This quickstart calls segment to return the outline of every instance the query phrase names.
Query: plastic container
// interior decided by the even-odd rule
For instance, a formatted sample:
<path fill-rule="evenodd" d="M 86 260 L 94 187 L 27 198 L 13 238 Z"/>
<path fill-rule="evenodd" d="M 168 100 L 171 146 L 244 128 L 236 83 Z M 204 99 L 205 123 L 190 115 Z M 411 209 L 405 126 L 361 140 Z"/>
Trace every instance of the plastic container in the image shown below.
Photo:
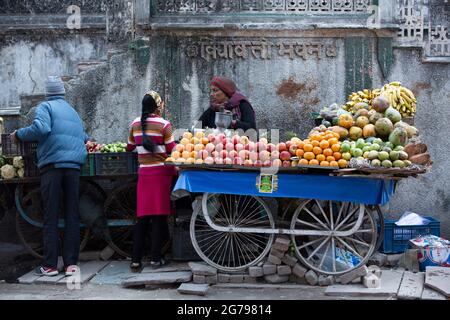
<path fill-rule="evenodd" d="M 81 176 L 94 176 L 95 174 L 95 158 L 94 154 L 88 154 L 86 161 L 86 162 L 81 168 Z"/>
<path fill-rule="evenodd" d="M 430 224 L 424 225 L 398 226 L 394 223 L 398 220 L 385 219 L 384 238 L 382 245 L 382 252 L 387 253 L 402 253 L 406 251 L 409 247 L 409 240 L 416 238 L 422 235 L 432 234 L 433 235 L 440 236 L 440 222 L 435 219 L 431 217 L 424 217 L 430 220 Z"/>
<path fill-rule="evenodd" d="M 172 235 L 172 259 L 182 261 L 197 261 L 201 260 L 194 248 L 191 241 L 189 227 L 189 219 L 180 218 L 175 224 L 173 228 Z"/>
<path fill-rule="evenodd" d="M 39 176 L 39 170 L 37 166 L 37 161 L 35 156 L 25 156 L 23 157 L 24 161 L 24 169 L 25 169 L 24 173 L 24 177 L 34 177 Z"/>
<path fill-rule="evenodd" d="M 10 134 L 1 134 L 1 138 L 2 154 L 5 156 L 35 156 L 37 147 L 37 142 L 20 142 L 17 144 L 12 142 L 11 139 Z"/>
<path fill-rule="evenodd" d="M 95 175 L 103 176 L 106 175 L 123 175 L 132 174 L 136 173 L 136 153 L 128 152 L 121 152 L 117 153 L 94 153 L 95 165 Z"/>

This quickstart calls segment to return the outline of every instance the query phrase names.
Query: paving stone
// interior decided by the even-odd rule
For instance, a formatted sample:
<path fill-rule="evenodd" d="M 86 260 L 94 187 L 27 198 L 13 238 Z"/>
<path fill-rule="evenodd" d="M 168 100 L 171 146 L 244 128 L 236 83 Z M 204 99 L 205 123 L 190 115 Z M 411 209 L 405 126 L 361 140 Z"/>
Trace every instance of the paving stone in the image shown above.
<path fill-rule="evenodd" d="M 396 296 L 402 280 L 403 273 L 395 270 L 384 270 L 380 279 L 381 283 L 380 287 L 375 289 L 371 288 L 367 288 L 362 284 L 348 284 L 344 285 L 340 284 L 336 284 L 327 287 L 325 291 L 325 295 L 334 296 L 392 296 Z"/>
<path fill-rule="evenodd" d="M 251 267 L 249 267 L 249 275 L 252 277 L 260 277 L 264 275 L 263 271 L 263 267 L 255 266 Z"/>
<path fill-rule="evenodd" d="M 319 275 L 319 277 L 318 282 L 319 286 L 328 286 L 334 284 L 334 278 L 333 276 L 329 276 Z"/>
<path fill-rule="evenodd" d="M 198 284 L 205 284 L 206 282 L 206 276 L 202 275 L 199 275 L 193 274 L 192 279 L 193 279 L 193 283 Z"/>
<path fill-rule="evenodd" d="M 272 248 L 269 253 L 269 255 L 272 255 L 280 259 L 281 260 L 284 256 L 285 255 L 284 252 L 282 252 L 274 248 Z"/>
<path fill-rule="evenodd" d="M 372 264 L 374 264 L 380 267 L 385 266 L 387 262 L 387 255 L 383 253 L 377 252 L 370 257 L 368 262 Z"/>
<path fill-rule="evenodd" d="M 362 266 L 357 268 L 340 276 L 338 279 L 338 282 L 342 284 L 346 284 L 357 278 L 365 276 L 368 272 L 368 268 L 364 265 Z"/>
<path fill-rule="evenodd" d="M 218 273 L 218 282 L 221 283 L 229 283 L 230 281 L 230 275 L 221 273 Z"/>
<path fill-rule="evenodd" d="M 297 262 L 297 258 L 286 253 L 282 259 L 282 263 L 283 263 L 291 267 L 294 267 Z"/>
<path fill-rule="evenodd" d="M 253 277 L 249 275 L 244 275 L 244 277 L 243 282 L 246 283 L 257 283 L 257 278 Z"/>
<path fill-rule="evenodd" d="M 217 273 L 216 275 L 210 276 L 206 276 L 206 283 L 209 284 L 216 284 L 218 282 L 218 278 Z"/>
<path fill-rule="evenodd" d="M 277 270 L 276 265 L 270 264 L 264 264 L 263 267 L 263 273 L 264 275 L 268 275 L 275 274 Z"/>
<path fill-rule="evenodd" d="M 426 272 L 425 285 L 433 289 L 446 296 L 447 298 L 450 297 L 450 268 L 446 267 L 426 267 Z"/>
<path fill-rule="evenodd" d="M 79 261 L 85 261 L 100 260 L 100 251 L 83 251 L 79 253 Z"/>
<path fill-rule="evenodd" d="M 78 284 L 82 284 L 87 282 L 100 272 L 111 262 L 107 261 L 89 261 L 87 262 L 82 262 L 79 266 L 80 272 L 74 275 L 66 277 L 58 282 L 58 284 L 64 284 L 68 286 L 75 286 Z"/>
<path fill-rule="evenodd" d="M 370 273 L 362 277 L 362 281 L 364 286 L 367 288 L 379 288 L 381 284 L 380 279 L 379 277 L 372 273 Z"/>
<path fill-rule="evenodd" d="M 286 275 L 290 275 L 292 272 L 291 267 L 287 265 L 280 265 L 278 266 L 277 267 L 277 274 L 281 276 Z"/>
<path fill-rule="evenodd" d="M 275 265 L 280 265 L 281 263 L 281 259 L 271 254 L 268 257 L 267 262 L 268 262 Z"/>
<path fill-rule="evenodd" d="M 318 283 L 318 276 L 313 270 L 309 270 L 305 275 L 305 278 L 308 283 L 309 284 L 313 286 L 317 285 Z"/>
<path fill-rule="evenodd" d="M 210 266 L 206 264 L 197 262 L 189 262 L 188 264 L 191 269 L 192 273 L 196 275 L 212 276 L 217 274 L 217 269 Z"/>
<path fill-rule="evenodd" d="M 398 291 L 397 296 L 398 299 L 407 300 L 412 300 L 421 298 L 424 286 L 425 277 L 425 273 L 419 272 L 421 273 L 414 273 L 410 271 L 404 271 L 403 278 Z"/>
<path fill-rule="evenodd" d="M 158 268 L 146 267 L 145 266 L 141 272 L 142 273 L 158 273 L 165 272 L 184 271 L 191 271 L 191 269 L 188 264 L 189 263 L 181 262 L 177 262 L 171 261 L 168 265 Z"/>
<path fill-rule="evenodd" d="M 274 274 L 272 275 L 268 275 L 264 276 L 264 278 L 266 282 L 274 284 L 275 283 L 283 283 L 288 281 L 289 280 L 289 276 L 287 275 L 282 275 Z"/>
<path fill-rule="evenodd" d="M 309 286 L 308 282 L 306 281 L 305 277 L 299 277 L 294 274 L 290 274 L 292 275 L 289 275 L 289 282 L 290 282 L 303 285 L 307 285 Z"/>
<path fill-rule="evenodd" d="M 231 275 L 230 276 L 230 283 L 242 283 L 244 279 L 244 275 L 240 274 L 233 274 Z"/>
<path fill-rule="evenodd" d="M 122 282 L 122 286 L 127 287 L 144 285 L 159 284 L 168 284 L 188 282 L 192 281 L 192 272 L 188 271 L 183 271 L 181 272 L 174 272 L 154 273 L 138 274 L 123 281 Z"/>
<path fill-rule="evenodd" d="M 18 282 L 22 284 L 30 284 L 35 282 L 40 276 L 34 274 L 34 270 L 31 271 L 24 275 L 19 278 L 18 277 Z"/>
<path fill-rule="evenodd" d="M 424 300 L 447 300 L 447 298 L 442 294 L 432 289 L 425 286 L 424 285 L 424 289 L 422 293 L 421 299 Z"/>
<path fill-rule="evenodd" d="M 198 284 L 186 283 L 182 283 L 178 289 L 176 291 L 182 294 L 187 294 L 203 296 L 207 293 L 209 289 L 209 285 L 207 284 Z"/>
<path fill-rule="evenodd" d="M 272 246 L 272 248 L 273 248 L 280 251 L 284 253 L 285 252 L 287 251 L 289 247 L 290 241 L 288 238 L 279 236 L 277 238 Z"/>
<path fill-rule="evenodd" d="M 308 270 L 299 264 L 297 262 L 292 269 L 292 273 L 297 276 L 297 277 L 302 278 L 304 277 L 307 271 Z"/>
<path fill-rule="evenodd" d="M 112 261 L 89 281 L 90 283 L 99 284 L 101 285 L 106 284 L 111 284 L 120 285 L 126 278 L 132 277 L 136 275 L 136 273 L 132 273 L 129 266 L 131 261 Z"/>

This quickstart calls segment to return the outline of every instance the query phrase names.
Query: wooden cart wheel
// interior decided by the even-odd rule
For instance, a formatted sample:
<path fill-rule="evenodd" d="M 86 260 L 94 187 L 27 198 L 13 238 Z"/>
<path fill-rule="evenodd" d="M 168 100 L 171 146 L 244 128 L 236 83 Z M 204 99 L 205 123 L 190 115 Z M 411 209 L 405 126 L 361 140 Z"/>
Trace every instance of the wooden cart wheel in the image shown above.
<path fill-rule="evenodd" d="M 104 214 L 107 218 L 108 222 L 108 233 L 106 237 L 106 240 L 116 253 L 126 258 L 131 258 L 133 246 L 133 227 L 136 221 L 136 181 L 131 181 L 113 190 L 105 201 L 104 210 Z M 170 231 L 169 229 L 167 238 L 162 249 L 163 254 L 168 252 L 170 248 Z M 151 246 L 151 230 L 149 230 L 146 240 L 146 246 L 147 248 Z M 170 224 L 174 217 L 168 216 L 169 228 L 170 229 Z"/>
<path fill-rule="evenodd" d="M 323 232 L 323 235 L 291 236 L 297 256 L 302 263 L 320 274 L 333 275 L 338 275 L 346 273 L 366 263 L 374 251 L 377 240 L 376 224 L 372 215 L 363 205 L 345 202 L 331 201 L 309 200 L 298 207 L 291 221 L 291 230 L 307 230 L 315 232 Z M 335 233 L 351 230 L 357 223 L 360 210 L 363 210 L 362 223 L 353 233 L 343 236 Z"/>
<path fill-rule="evenodd" d="M 40 188 L 35 186 L 27 191 L 23 197 L 23 188 L 20 184 L 16 189 L 15 196 L 17 212 L 16 213 L 16 230 L 19 238 L 30 254 L 37 258 L 42 259 L 43 257 L 43 206 L 42 204 Z M 86 245 L 90 237 L 90 231 L 88 228 L 80 227 L 80 251 L 82 251 Z M 62 219 L 60 219 L 60 239 L 63 239 L 63 230 Z M 88 188 L 83 188 L 82 184 L 80 184 L 80 194 L 83 190 L 89 190 Z"/>
<path fill-rule="evenodd" d="M 250 266 L 255 265 L 266 256 L 273 242 L 274 234 L 243 232 L 229 232 L 217 231 L 210 226 L 205 219 L 206 213 L 213 223 L 221 227 L 252 228 L 274 228 L 274 221 L 271 213 L 266 204 L 259 197 L 224 194 L 212 194 L 204 193 L 202 200 L 202 206 L 197 205 L 194 209 L 190 225 L 190 234 L 193 246 L 200 257 L 210 265 L 222 271 L 233 272 L 244 270 Z"/>

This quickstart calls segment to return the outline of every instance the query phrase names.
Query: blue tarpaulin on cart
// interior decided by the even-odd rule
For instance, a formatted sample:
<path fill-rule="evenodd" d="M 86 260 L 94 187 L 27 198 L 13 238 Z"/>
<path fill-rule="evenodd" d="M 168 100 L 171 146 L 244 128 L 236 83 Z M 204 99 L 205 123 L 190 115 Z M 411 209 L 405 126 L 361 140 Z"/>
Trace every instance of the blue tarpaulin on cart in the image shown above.
<path fill-rule="evenodd" d="M 248 195 L 268 197 L 278 197 L 311 199 L 345 201 L 375 205 L 382 205 L 388 202 L 390 197 L 394 192 L 394 181 L 389 179 L 378 179 L 359 177 L 343 177 L 323 175 L 301 174 L 277 174 L 278 182 L 278 188 L 270 193 L 264 193 L 260 192 L 257 182 L 259 179 L 260 172 L 231 172 L 186 170 L 181 172 L 173 191 L 181 190 L 185 190 L 196 193 L 214 193 Z"/>

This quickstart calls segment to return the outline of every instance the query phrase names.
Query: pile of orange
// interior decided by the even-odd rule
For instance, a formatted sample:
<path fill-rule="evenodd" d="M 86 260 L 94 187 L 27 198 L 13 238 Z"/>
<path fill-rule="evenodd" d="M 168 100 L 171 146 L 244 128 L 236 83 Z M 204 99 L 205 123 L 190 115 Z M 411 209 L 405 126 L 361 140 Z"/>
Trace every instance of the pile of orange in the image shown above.
<path fill-rule="evenodd" d="M 348 162 L 344 159 L 342 159 L 342 155 L 340 152 L 339 134 L 328 130 L 324 132 L 311 134 L 308 138 L 302 141 L 296 141 L 297 146 L 296 155 L 299 159 L 298 164 L 303 165 L 309 165 L 332 166 L 343 168 L 348 167 Z"/>

